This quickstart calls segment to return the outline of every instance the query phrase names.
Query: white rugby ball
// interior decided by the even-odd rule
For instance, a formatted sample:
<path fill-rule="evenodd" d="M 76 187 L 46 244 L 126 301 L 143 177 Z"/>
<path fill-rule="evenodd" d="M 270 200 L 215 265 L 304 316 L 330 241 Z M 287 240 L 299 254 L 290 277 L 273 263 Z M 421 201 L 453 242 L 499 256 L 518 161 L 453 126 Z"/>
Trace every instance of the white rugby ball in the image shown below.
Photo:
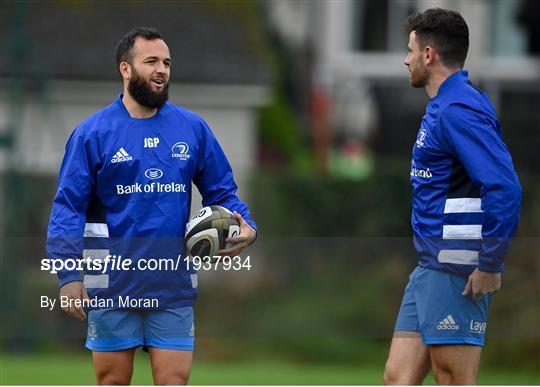
<path fill-rule="evenodd" d="M 191 257 L 213 257 L 218 255 L 218 251 L 227 248 L 226 238 L 239 235 L 240 229 L 237 219 L 231 211 L 221 206 L 214 205 L 201 208 L 196 212 L 186 226 L 185 237 L 186 250 Z"/>

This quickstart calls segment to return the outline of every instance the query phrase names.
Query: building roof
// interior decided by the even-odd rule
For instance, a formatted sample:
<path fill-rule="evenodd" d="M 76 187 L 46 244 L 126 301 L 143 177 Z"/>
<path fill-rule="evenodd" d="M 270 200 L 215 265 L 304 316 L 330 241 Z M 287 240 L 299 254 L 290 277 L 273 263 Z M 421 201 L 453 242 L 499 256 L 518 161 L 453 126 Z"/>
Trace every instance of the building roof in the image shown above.
<path fill-rule="evenodd" d="M 161 32 L 170 48 L 173 64 L 171 78 L 172 82 L 195 83 L 241 84 L 267 84 L 271 77 L 265 60 L 267 47 L 264 38 L 258 12 L 253 2 L 239 1 L 106 1 L 12 1 L 0 0 L 0 46 L 3 52 L 0 56 L 0 76 L 21 76 L 25 78 L 92 79 L 106 80 L 119 79 L 114 58 L 117 43 L 124 34 L 134 26 L 155 27 Z"/>

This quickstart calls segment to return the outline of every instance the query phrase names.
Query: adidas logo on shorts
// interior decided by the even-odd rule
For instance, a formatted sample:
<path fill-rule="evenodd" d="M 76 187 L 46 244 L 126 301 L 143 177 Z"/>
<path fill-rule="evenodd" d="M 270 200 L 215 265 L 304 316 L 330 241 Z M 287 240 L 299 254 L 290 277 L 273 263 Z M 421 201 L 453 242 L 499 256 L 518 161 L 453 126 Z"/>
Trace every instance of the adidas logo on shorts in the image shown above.
<path fill-rule="evenodd" d="M 437 330 L 459 330 L 459 326 L 456 322 L 451 315 L 449 315 L 446 317 L 441 321 L 437 324 Z"/>
<path fill-rule="evenodd" d="M 129 161 L 133 159 L 125 150 L 122 146 L 116 153 L 111 160 L 111 163 L 117 163 L 127 161 Z"/>

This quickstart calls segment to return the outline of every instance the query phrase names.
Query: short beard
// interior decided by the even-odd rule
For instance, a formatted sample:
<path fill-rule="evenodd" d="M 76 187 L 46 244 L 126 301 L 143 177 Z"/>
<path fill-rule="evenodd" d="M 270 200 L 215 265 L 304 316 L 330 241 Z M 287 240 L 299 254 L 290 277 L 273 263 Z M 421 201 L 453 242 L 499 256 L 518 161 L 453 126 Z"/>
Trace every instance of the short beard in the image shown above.
<path fill-rule="evenodd" d="M 425 67 L 420 68 L 422 69 L 417 69 L 415 76 L 411 77 L 411 86 L 412 86 L 416 88 L 421 88 L 426 86 L 429 78 L 427 70 Z"/>
<path fill-rule="evenodd" d="M 165 103 L 168 99 L 168 81 L 167 83 L 161 92 L 153 92 L 150 87 L 145 80 L 140 77 L 134 70 L 133 75 L 129 81 L 128 85 L 128 89 L 129 93 L 133 98 L 136 102 L 143 106 L 150 108 L 161 108 Z"/>

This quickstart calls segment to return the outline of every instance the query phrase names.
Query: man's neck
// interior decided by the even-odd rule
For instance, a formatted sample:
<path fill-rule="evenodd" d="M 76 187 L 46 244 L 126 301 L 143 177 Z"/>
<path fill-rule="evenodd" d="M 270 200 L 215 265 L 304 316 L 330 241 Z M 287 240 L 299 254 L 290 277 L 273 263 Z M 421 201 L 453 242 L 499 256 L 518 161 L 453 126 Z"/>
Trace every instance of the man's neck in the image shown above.
<path fill-rule="evenodd" d="M 434 71 L 431 75 L 428 83 L 426 84 L 425 89 L 429 97 L 432 98 L 436 96 L 441 85 L 447 79 L 456 72 L 462 70 L 459 68 L 454 68 L 450 69 L 442 66 L 440 68 Z"/>
<path fill-rule="evenodd" d="M 151 108 L 144 106 L 140 104 L 136 101 L 132 97 L 127 90 L 124 90 L 122 101 L 129 114 L 133 118 L 137 118 L 142 119 L 151 117 L 157 113 L 158 108 Z"/>

